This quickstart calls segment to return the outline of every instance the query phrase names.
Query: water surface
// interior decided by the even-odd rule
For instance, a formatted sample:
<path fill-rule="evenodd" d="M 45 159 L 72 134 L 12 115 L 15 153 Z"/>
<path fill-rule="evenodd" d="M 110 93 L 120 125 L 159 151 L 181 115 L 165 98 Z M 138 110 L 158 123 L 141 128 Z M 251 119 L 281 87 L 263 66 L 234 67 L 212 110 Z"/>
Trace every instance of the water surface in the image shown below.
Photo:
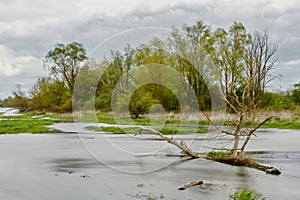
<path fill-rule="evenodd" d="M 154 136 L 146 135 L 139 136 L 102 134 L 85 131 L 83 127 L 87 124 L 65 124 L 61 123 L 55 127 L 73 133 L 55 134 L 36 134 L 0 135 L 0 199 L 11 200 L 59 199 L 63 200 L 70 199 L 74 200 L 113 199 L 146 199 L 150 197 L 154 199 L 228 199 L 228 195 L 234 192 L 240 185 L 248 185 L 261 193 L 269 199 L 299 199 L 300 195 L 300 131 L 269 129 L 258 132 L 258 137 L 251 141 L 248 149 L 252 157 L 262 163 L 276 167 L 283 173 L 279 176 L 268 175 L 256 170 L 243 167 L 236 167 L 202 159 L 191 159 L 168 156 L 168 154 L 180 154 L 179 150 Z M 186 135 L 177 137 L 185 140 L 194 150 L 207 151 L 201 146 L 208 146 L 222 140 L 215 141 L 213 134 L 203 134 L 199 135 Z M 203 180 L 206 184 L 183 191 L 176 190 L 182 185 L 195 180 Z M 74 134 L 77 130 L 81 134 Z"/>

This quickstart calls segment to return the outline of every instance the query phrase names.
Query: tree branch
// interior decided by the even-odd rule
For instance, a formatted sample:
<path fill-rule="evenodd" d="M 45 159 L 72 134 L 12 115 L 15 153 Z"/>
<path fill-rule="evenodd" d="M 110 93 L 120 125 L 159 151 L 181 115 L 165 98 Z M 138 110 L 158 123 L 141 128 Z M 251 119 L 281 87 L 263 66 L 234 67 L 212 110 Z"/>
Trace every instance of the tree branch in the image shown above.
<path fill-rule="evenodd" d="M 199 158 L 201 157 L 200 154 L 196 153 L 189 149 L 183 141 L 180 142 L 182 143 L 179 143 L 172 138 L 170 138 L 164 135 L 160 132 L 152 128 L 140 126 L 130 126 L 129 128 L 139 128 L 141 130 L 139 131 L 141 134 L 141 131 L 148 131 L 154 133 L 154 134 L 159 136 L 164 140 L 171 144 L 175 145 L 176 146 L 184 152 L 184 153 L 193 158 Z M 127 127 L 125 127 L 123 128 L 127 128 Z"/>

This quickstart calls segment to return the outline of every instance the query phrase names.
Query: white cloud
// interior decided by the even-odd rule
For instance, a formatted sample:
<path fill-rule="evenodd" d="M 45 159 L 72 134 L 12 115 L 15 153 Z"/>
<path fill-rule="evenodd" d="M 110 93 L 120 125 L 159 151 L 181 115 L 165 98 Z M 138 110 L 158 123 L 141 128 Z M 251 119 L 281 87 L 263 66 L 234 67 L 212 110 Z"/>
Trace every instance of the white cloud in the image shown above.
<path fill-rule="evenodd" d="M 300 59 L 296 59 L 298 60 L 290 60 L 283 63 L 284 64 L 289 66 L 292 65 L 300 65 Z"/>
<path fill-rule="evenodd" d="M 284 75 L 281 82 L 288 82 L 292 76 L 295 81 L 298 71 L 297 66 L 300 62 L 300 26 L 298 22 L 300 17 L 300 1 L 294 0 L 242 0 L 238 1 L 234 0 L 135 0 L 54 0 L 50 1 L 30 0 L 23 1 L 15 0 L 0 1 L 0 51 L 1 73 L 6 76 L 10 74 L 18 74 L 18 81 L 22 76 L 28 87 L 33 83 L 36 77 L 46 74 L 42 66 L 42 57 L 58 42 L 68 43 L 74 41 L 82 42 L 89 52 L 97 44 L 112 35 L 134 28 L 139 28 L 148 26 L 170 28 L 174 26 L 181 27 L 185 24 L 191 24 L 200 19 L 214 27 L 223 27 L 227 28 L 235 21 L 241 22 L 251 31 L 268 29 L 272 40 L 278 43 L 278 57 L 281 62 L 278 72 Z M 9 81 L 0 80 L 1 90 L 5 89 L 10 92 L 8 85 L 15 82 L 15 75 L 11 75 Z M 24 70 L 18 73 L 22 65 Z"/>
<path fill-rule="evenodd" d="M 10 64 L 5 64 L 1 62 L 0 63 L 0 74 L 4 74 L 2 75 L 7 76 L 9 77 L 19 75 L 22 71 L 24 67 L 22 66 L 24 65 L 18 64 L 14 66 Z"/>

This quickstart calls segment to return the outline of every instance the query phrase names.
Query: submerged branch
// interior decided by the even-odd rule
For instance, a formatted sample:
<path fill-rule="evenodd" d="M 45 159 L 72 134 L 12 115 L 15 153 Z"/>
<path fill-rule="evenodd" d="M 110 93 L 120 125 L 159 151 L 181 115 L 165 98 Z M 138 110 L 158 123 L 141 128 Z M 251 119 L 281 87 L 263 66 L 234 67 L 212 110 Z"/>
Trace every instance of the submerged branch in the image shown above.
<path fill-rule="evenodd" d="M 249 142 L 252 135 L 256 135 L 253 133 L 264 124 L 273 118 L 273 116 L 267 118 L 266 119 L 256 126 L 254 129 L 250 130 L 241 148 L 241 155 L 244 156 L 246 145 L 247 147 L 248 142 Z"/>
<path fill-rule="evenodd" d="M 154 133 L 154 134 L 159 136 L 164 140 L 171 144 L 175 145 L 176 146 L 180 149 L 187 155 L 192 157 L 193 158 L 199 158 L 201 157 L 200 154 L 194 152 L 187 147 L 184 141 L 182 141 L 179 143 L 175 140 L 164 135 L 160 132 L 154 129 L 149 127 L 135 126 L 129 128 L 138 128 L 140 129 L 139 133 L 141 133 L 141 131 L 148 131 Z"/>
<path fill-rule="evenodd" d="M 184 190 L 189 188 L 192 187 L 199 185 L 201 185 L 205 182 L 201 181 L 194 181 L 190 183 L 182 186 L 179 188 L 177 189 L 182 190 Z"/>

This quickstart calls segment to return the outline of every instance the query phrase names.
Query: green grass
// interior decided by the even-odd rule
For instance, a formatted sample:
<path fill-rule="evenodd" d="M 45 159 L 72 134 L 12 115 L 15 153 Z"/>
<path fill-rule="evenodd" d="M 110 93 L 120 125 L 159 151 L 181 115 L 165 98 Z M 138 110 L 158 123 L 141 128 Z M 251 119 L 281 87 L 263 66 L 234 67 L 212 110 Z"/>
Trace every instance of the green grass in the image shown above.
<path fill-rule="evenodd" d="M 105 126 L 98 127 L 92 126 L 88 126 L 87 129 L 90 130 L 101 132 L 108 132 L 118 134 L 126 134 L 124 133 L 130 134 L 134 134 L 139 132 L 139 129 L 137 128 L 128 128 L 110 127 L 103 127 Z M 161 129 L 153 127 L 155 129 L 166 135 L 181 134 L 200 133 L 207 133 L 207 130 L 205 129 L 197 129 L 197 130 L 189 128 L 181 129 L 180 129 L 177 127 L 164 127 Z M 151 132 L 145 131 L 141 132 L 144 134 L 151 134 Z"/>
<path fill-rule="evenodd" d="M 270 128 L 287 129 L 300 129 L 300 120 L 298 118 L 288 119 L 290 120 L 283 119 L 279 119 L 281 118 L 278 117 L 274 118 L 262 125 L 261 128 Z M 258 125 L 258 122 L 254 122 L 254 123 L 248 121 L 244 123 L 245 128 L 246 127 L 254 127 Z"/>
<path fill-rule="evenodd" d="M 56 130 L 51 130 L 45 127 L 45 126 L 50 125 L 54 122 L 50 120 L 46 120 L 28 119 L 13 119 L 15 120 L 9 119 L 11 120 L 1 120 L 0 123 L 0 134 L 5 134 L 24 133 L 50 133 L 59 132 Z"/>
<path fill-rule="evenodd" d="M 300 129 L 300 122 L 291 120 L 276 120 L 268 122 L 261 126 L 261 128 L 271 128 L 288 129 Z"/>
<path fill-rule="evenodd" d="M 87 127 L 86 128 L 86 129 L 100 132 L 106 132 L 118 134 L 124 134 L 128 133 L 133 134 L 137 133 L 140 130 L 137 128 L 128 128 L 124 129 L 117 127 L 103 127 L 105 126 L 97 127 L 93 126 L 89 126 Z"/>
<path fill-rule="evenodd" d="M 23 115 L 15 116 L 0 116 L 0 134 L 7 134 L 28 133 L 56 133 L 61 131 L 55 130 L 51 130 L 45 127 L 46 126 L 52 125 L 54 121 L 71 121 L 71 116 L 67 115 L 45 114 L 40 114 L 36 115 L 35 113 L 25 112 L 20 114 L 22 114 Z"/>

